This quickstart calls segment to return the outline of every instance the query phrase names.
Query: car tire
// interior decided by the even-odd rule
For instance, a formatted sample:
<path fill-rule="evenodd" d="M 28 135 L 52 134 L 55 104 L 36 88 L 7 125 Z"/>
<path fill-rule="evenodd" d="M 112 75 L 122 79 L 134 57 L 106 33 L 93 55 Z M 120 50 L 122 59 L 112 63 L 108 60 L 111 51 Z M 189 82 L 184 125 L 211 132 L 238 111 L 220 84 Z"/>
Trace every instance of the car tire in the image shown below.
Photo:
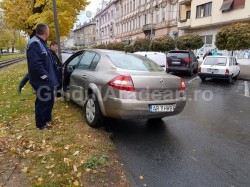
<path fill-rule="evenodd" d="M 88 97 L 86 102 L 84 106 L 84 116 L 88 125 L 91 127 L 96 128 L 101 127 L 103 124 L 103 118 L 99 105 L 97 98 L 94 94 L 90 94 Z"/>
<path fill-rule="evenodd" d="M 204 78 L 201 78 L 202 82 L 205 82 L 206 78 L 202 77 Z"/>
<path fill-rule="evenodd" d="M 192 69 L 188 72 L 189 76 L 193 76 L 194 74 L 194 70 Z"/>
<path fill-rule="evenodd" d="M 233 75 L 229 76 L 228 81 L 229 84 L 232 84 L 233 83 L 233 79 L 232 76 Z"/>

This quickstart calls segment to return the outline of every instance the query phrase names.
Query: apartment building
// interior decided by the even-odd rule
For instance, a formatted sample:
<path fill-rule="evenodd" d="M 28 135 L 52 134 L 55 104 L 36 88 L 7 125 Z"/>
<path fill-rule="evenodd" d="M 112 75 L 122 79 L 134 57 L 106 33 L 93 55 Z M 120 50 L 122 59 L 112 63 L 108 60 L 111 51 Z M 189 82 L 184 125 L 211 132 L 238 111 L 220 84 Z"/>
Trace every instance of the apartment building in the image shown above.
<path fill-rule="evenodd" d="M 116 4 L 118 0 L 113 0 L 106 4 L 102 9 L 98 11 L 95 17 L 96 23 L 96 34 L 97 44 L 105 44 L 116 41 L 115 34 L 116 36 L 115 29 L 116 9 Z"/>
<path fill-rule="evenodd" d="M 250 0 L 179 0 L 180 10 L 180 17 L 178 23 L 178 29 L 180 29 L 180 34 L 191 33 L 196 33 L 203 37 L 205 43 L 205 47 L 209 48 L 213 48 L 217 47 L 214 44 L 216 35 L 221 28 L 226 25 L 237 22 L 245 22 L 250 21 Z"/>
<path fill-rule="evenodd" d="M 158 37 L 169 34 L 172 35 L 177 35 L 178 33 L 177 27 L 178 13 L 178 0 L 119 0 L 115 3 L 116 7 L 116 22 L 115 20 L 116 37 L 117 41 L 124 41 L 128 43 L 132 42 L 137 38 L 146 38 L 144 37 L 153 38 Z"/>
<path fill-rule="evenodd" d="M 96 44 L 96 24 L 94 20 L 90 20 L 92 21 L 88 23 L 84 23 L 83 25 L 77 25 L 76 29 L 72 32 L 74 32 L 74 42 L 75 46 L 84 47 L 90 47 Z"/>

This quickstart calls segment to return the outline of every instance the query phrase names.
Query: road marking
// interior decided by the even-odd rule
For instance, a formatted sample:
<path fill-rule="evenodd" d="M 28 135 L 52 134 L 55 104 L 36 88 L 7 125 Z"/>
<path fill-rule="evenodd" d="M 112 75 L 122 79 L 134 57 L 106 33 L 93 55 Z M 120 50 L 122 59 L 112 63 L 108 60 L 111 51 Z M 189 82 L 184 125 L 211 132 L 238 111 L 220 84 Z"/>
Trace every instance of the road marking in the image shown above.
<path fill-rule="evenodd" d="M 199 78 L 197 75 L 196 77 L 192 79 L 189 81 L 188 82 L 189 84 L 193 82 L 195 80 Z"/>
<path fill-rule="evenodd" d="M 246 81 L 244 81 L 245 87 L 245 95 L 246 97 L 250 97 L 249 90 L 248 82 Z"/>

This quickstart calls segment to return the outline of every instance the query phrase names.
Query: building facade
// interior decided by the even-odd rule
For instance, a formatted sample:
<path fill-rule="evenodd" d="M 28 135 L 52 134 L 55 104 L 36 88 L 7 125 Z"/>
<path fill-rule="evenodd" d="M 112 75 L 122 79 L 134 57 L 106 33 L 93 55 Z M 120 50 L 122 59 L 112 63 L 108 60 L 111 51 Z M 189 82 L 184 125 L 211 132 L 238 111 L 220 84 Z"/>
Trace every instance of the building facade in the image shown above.
<path fill-rule="evenodd" d="M 214 44 L 216 35 L 221 28 L 226 25 L 233 23 L 250 21 L 250 0 L 179 0 L 180 10 L 180 16 L 178 24 L 178 28 L 181 34 L 190 33 L 196 33 L 201 36 L 202 36 L 205 44 L 204 47 L 207 48 L 217 48 Z"/>
<path fill-rule="evenodd" d="M 97 44 L 108 44 L 108 43 L 116 41 L 115 36 L 116 36 L 115 29 L 116 10 L 116 6 L 115 5 L 117 2 L 117 0 L 114 0 L 109 3 L 105 5 L 105 7 L 97 12 L 96 17 L 95 15 L 96 25 L 96 30 Z"/>
<path fill-rule="evenodd" d="M 95 45 L 96 45 L 96 24 L 93 19 L 91 22 L 83 24 L 84 25 L 78 25 L 76 29 L 72 32 L 74 32 L 74 45 L 78 47 L 91 47 Z"/>
<path fill-rule="evenodd" d="M 154 38 L 169 34 L 172 35 L 177 35 L 178 33 L 177 27 L 178 13 L 178 0 L 119 0 L 116 4 L 117 19 L 116 20 L 116 33 L 117 33 L 116 37 L 118 41 L 126 41 L 130 42 L 135 40 L 137 38 L 145 38 L 145 37 L 153 39 Z"/>

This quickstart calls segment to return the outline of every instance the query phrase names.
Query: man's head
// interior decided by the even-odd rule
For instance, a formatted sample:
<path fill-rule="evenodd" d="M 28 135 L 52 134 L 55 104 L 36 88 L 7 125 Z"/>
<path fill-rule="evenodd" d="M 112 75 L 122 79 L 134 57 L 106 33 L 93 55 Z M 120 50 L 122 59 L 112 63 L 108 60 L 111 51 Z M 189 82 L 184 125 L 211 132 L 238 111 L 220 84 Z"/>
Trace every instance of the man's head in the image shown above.
<path fill-rule="evenodd" d="M 49 29 L 47 25 L 43 23 L 38 23 L 36 27 L 36 34 L 41 38 L 44 40 L 48 40 L 47 39 L 49 36 Z"/>
<path fill-rule="evenodd" d="M 50 47 L 51 50 L 55 52 L 57 51 L 58 47 L 58 46 L 57 42 L 51 42 Z"/>

